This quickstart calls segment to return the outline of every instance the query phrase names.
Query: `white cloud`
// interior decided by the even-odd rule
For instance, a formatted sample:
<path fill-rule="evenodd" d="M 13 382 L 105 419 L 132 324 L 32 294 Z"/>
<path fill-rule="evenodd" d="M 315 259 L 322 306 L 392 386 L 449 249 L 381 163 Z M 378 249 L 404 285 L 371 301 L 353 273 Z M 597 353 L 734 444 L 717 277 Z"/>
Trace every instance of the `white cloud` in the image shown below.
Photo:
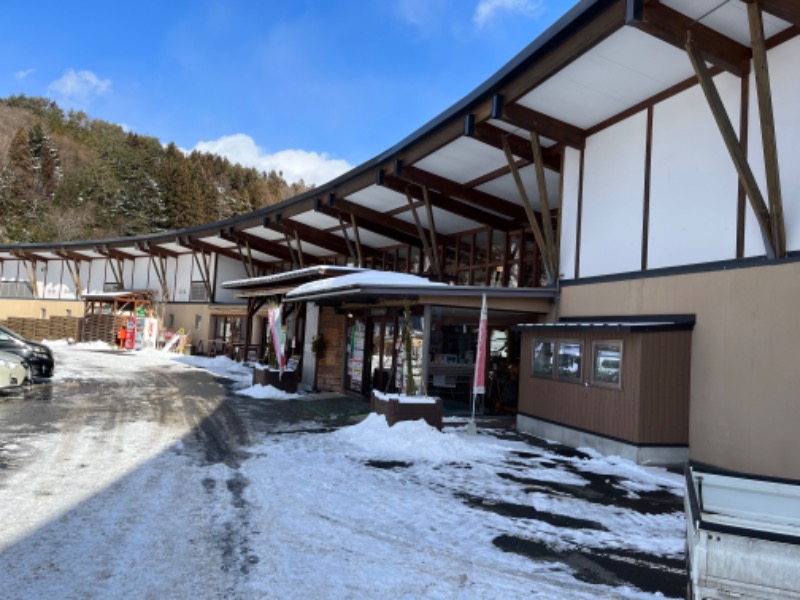
<path fill-rule="evenodd" d="M 88 70 L 76 71 L 73 69 L 67 69 L 62 77 L 50 84 L 49 89 L 54 92 L 69 100 L 87 102 L 98 96 L 103 95 L 110 92 L 112 83 L 110 79 L 101 79 L 94 73 Z"/>
<path fill-rule="evenodd" d="M 217 154 L 241 165 L 268 172 L 272 170 L 282 172 L 285 180 L 290 183 L 296 182 L 301 179 L 307 184 L 322 185 L 352 168 L 347 161 L 340 159 L 333 159 L 326 154 L 301 150 L 284 150 L 271 154 L 263 151 L 249 135 L 239 133 L 214 140 L 198 142 L 192 150 Z"/>
<path fill-rule="evenodd" d="M 492 20 L 501 12 L 520 14 L 527 16 L 536 16 L 542 12 L 543 8 L 543 4 L 542 0 L 480 0 L 473 16 L 473 20 L 476 25 L 481 28 Z"/>
<path fill-rule="evenodd" d="M 30 68 L 15 72 L 14 77 L 19 80 L 22 80 L 26 78 L 35 72 L 35 68 Z"/>

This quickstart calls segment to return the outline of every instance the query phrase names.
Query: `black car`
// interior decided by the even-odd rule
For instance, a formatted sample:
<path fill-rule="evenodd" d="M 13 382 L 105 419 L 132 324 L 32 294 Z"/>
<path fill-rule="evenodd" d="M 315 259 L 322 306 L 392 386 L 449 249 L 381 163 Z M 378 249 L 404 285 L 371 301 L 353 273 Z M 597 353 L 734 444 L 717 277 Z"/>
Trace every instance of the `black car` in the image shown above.
<path fill-rule="evenodd" d="M 25 359 L 29 363 L 34 378 L 49 378 L 53 376 L 55 363 L 51 350 L 46 345 L 26 339 L 15 332 L 0 325 L 0 350 L 17 355 Z"/>

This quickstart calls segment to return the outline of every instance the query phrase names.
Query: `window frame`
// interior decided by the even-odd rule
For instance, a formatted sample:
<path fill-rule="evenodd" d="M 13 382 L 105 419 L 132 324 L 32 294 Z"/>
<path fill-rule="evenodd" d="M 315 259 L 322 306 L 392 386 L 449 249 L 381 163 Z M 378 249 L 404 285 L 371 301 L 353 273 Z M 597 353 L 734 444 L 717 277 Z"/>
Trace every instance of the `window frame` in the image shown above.
<path fill-rule="evenodd" d="M 557 344 L 558 340 L 554 338 L 540 338 L 534 337 L 532 342 L 531 351 L 531 376 L 533 377 L 545 379 L 556 379 L 556 370 L 555 370 L 557 350 Z M 548 343 L 552 345 L 551 365 L 550 374 L 549 376 L 542 371 L 537 371 L 535 366 L 536 362 L 536 347 L 537 343 Z"/>
<path fill-rule="evenodd" d="M 584 364 L 585 364 L 584 340 L 578 339 L 567 338 L 565 339 L 557 339 L 554 365 L 555 377 L 557 380 L 569 383 L 583 383 Z M 579 348 L 579 364 L 577 376 L 573 377 L 561 375 L 559 368 L 562 344 L 576 344 Z"/>
<path fill-rule="evenodd" d="M 622 383 L 623 379 L 625 362 L 624 355 L 624 341 L 621 339 L 604 339 L 600 340 L 592 340 L 591 370 L 591 384 L 598 387 L 613 389 L 622 389 Z M 619 345 L 619 351 L 618 382 L 612 382 L 604 381 L 596 379 L 597 367 L 597 352 L 596 348 L 600 345 Z"/>

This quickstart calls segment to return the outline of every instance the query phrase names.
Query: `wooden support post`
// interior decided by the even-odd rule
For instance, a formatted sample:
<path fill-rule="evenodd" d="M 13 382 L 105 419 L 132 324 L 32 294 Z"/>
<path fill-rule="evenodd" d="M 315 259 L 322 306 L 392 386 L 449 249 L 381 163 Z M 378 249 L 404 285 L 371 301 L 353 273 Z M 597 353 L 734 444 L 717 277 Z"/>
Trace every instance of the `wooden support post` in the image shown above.
<path fill-rule="evenodd" d="M 438 277 L 439 272 L 435 272 L 436 266 L 426 232 L 423 228 L 415 207 L 414 202 L 407 185 L 405 189 L 405 194 L 409 205 L 420 237 L 423 243 L 423 249 L 428 258 L 431 268 Z"/>
<path fill-rule="evenodd" d="M 689 31 L 685 47 L 700 84 L 740 179 L 749 199 L 762 234 L 766 254 L 769 259 L 774 259 L 776 255 L 774 242 L 772 238 L 771 217 L 762 195 L 714 82 L 703 57 L 692 43 L 691 34 Z"/>
<path fill-rule="evenodd" d="M 442 272 L 442 267 L 439 255 L 434 216 L 427 186 L 421 186 L 428 219 L 428 227 L 430 232 L 432 252 L 435 263 L 436 272 L 441 276 Z"/>
<path fill-rule="evenodd" d="M 530 131 L 530 138 L 540 200 L 540 206 L 543 218 L 544 237 L 550 251 L 553 262 L 551 265 L 556 275 L 558 272 L 558 250 L 555 241 L 555 236 L 552 225 L 552 216 L 549 208 L 542 149 L 537 131 Z"/>
<path fill-rule="evenodd" d="M 348 254 L 354 265 L 357 261 L 357 259 L 353 245 L 350 240 L 347 231 L 342 215 L 339 212 L 339 221 L 341 230 L 346 243 L 347 244 Z"/>
<path fill-rule="evenodd" d="M 290 253 L 291 258 L 292 268 L 294 270 L 298 268 L 299 263 L 297 255 L 292 245 L 292 242 L 288 232 L 288 230 L 284 230 L 284 235 L 286 242 L 288 248 Z"/>
<path fill-rule="evenodd" d="M 255 276 L 254 266 L 253 265 L 252 254 L 249 246 L 249 242 L 245 242 L 245 247 L 244 252 L 241 243 L 237 241 L 237 248 L 239 255 L 241 261 L 245 269 L 246 274 L 249 279 Z"/>
<path fill-rule="evenodd" d="M 26 270 L 32 290 L 34 298 L 39 298 L 39 292 L 37 276 L 37 261 L 33 260 L 23 259 L 22 262 Z"/>
<path fill-rule="evenodd" d="M 203 250 L 200 251 L 200 258 L 198 258 L 198 250 L 193 250 L 192 255 L 200 273 L 201 278 L 207 293 L 207 298 L 209 302 L 213 302 L 212 288 L 210 278 L 210 266 L 207 261 L 210 257 L 210 252 L 207 260 L 206 252 Z"/>
<path fill-rule="evenodd" d="M 550 251 L 531 205 L 526 191 L 513 158 L 513 155 L 508 142 L 507 138 L 503 138 L 503 144 L 504 150 L 508 164 L 515 181 L 519 195 L 522 201 L 530 224 L 533 232 L 536 243 L 543 258 L 544 265 L 546 272 L 548 283 L 551 284 L 555 282 L 557 274 L 553 267 L 553 262 L 550 255 Z"/>
<path fill-rule="evenodd" d="M 301 240 L 298 232 L 296 230 L 294 231 L 295 237 L 295 241 L 297 246 L 296 250 L 300 269 L 305 268 Z"/>
<path fill-rule="evenodd" d="M 351 213 L 350 216 L 354 234 L 354 239 L 356 250 L 357 261 L 357 265 L 360 269 L 364 267 L 364 260 L 362 247 L 358 223 L 356 215 Z"/>
<path fill-rule="evenodd" d="M 166 274 L 166 258 L 151 254 L 150 257 L 153 268 L 156 273 L 161 289 L 161 302 L 169 302 L 169 289 Z"/>
<path fill-rule="evenodd" d="M 80 275 L 80 262 L 77 260 L 72 260 L 68 258 L 64 258 L 64 262 L 65 262 L 72 278 L 75 289 L 76 298 L 80 298 L 82 294 L 82 283 Z"/>
<path fill-rule="evenodd" d="M 780 259 L 786 256 L 785 226 L 784 221 L 774 116 L 762 15 L 762 11 L 758 1 L 747 4 L 747 6 L 756 88 L 758 101 L 769 207 L 771 216 L 771 232 L 776 254 Z"/>

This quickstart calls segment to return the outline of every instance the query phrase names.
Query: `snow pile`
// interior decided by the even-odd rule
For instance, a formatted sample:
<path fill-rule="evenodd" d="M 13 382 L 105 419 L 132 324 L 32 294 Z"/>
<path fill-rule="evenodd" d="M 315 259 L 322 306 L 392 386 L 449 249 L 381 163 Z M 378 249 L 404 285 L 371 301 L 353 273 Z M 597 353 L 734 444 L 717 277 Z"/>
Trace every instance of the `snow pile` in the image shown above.
<path fill-rule="evenodd" d="M 204 370 L 216 375 L 233 381 L 235 387 L 249 387 L 252 381 L 252 366 L 244 363 L 239 363 L 225 356 L 210 357 L 200 356 L 187 356 L 170 354 L 169 356 L 176 362 L 192 367 Z"/>
<path fill-rule="evenodd" d="M 270 385 L 255 385 L 243 389 L 237 390 L 237 394 L 259 399 L 282 400 L 292 400 L 300 397 L 300 394 L 294 393 L 289 393 L 278 389 Z"/>
<path fill-rule="evenodd" d="M 435 404 L 437 400 L 437 397 L 425 396 L 412 396 L 404 394 L 394 393 L 385 393 L 378 391 L 373 391 L 374 396 L 378 399 L 383 401 L 396 400 L 400 403 L 425 404 Z"/>
<path fill-rule="evenodd" d="M 422 419 L 414 421 L 400 421 L 390 428 L 384 416 L 371 413 L 360 423 L 337 431 L 332 435 L 359 448 L 365 453 L 373 457 L 440 462 L 496 457 L 498 452 L 497 447 L 482 442 L 478 437 L 460 433 L 444 433 L 429 425 Z"/>

